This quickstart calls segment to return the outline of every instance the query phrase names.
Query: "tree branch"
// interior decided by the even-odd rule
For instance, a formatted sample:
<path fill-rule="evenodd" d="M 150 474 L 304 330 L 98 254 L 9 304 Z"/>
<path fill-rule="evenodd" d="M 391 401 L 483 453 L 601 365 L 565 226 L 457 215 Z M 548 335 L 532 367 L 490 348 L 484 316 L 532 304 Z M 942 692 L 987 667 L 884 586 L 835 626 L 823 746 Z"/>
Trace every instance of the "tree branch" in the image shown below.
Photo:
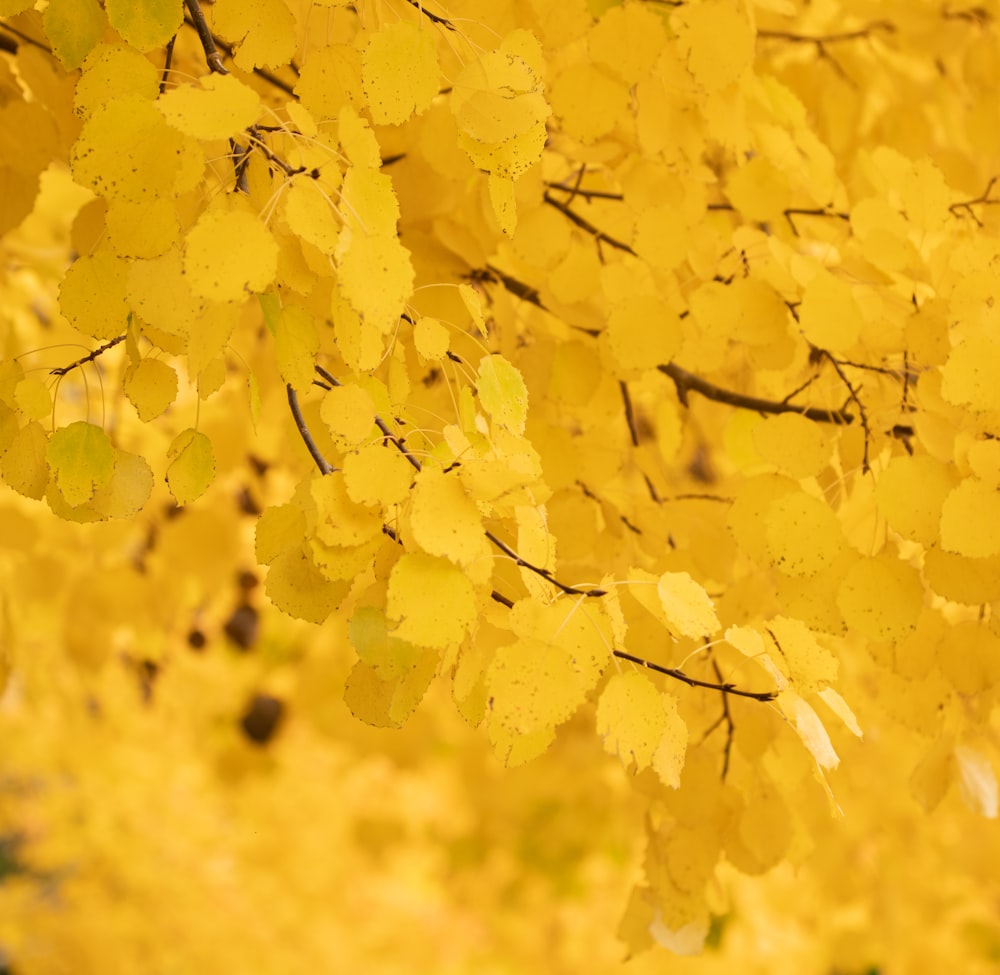
<path fill-rule="evenodd" d="M 653 671 L 667 676 L 693 687 L 700 687 L 717 690 L 723 693 L 747 698 L 763 702 L 775 701 L 778 691 L 754 692 L 741 689 L 728 682 L 715 682 L 699 680 L 677 669 L 665 667 L 640 658 L 624 651 L 613 650 L 613 655 L 637 664 Z"/>
<path fill-rule="evenodd" d="M 949 205 L 949 211 L 953 214 L 959 216 L 959 210 L 964 210 L 976 223 L 980 227 L 984 226 L 982 222 L 971 208 L 976 205 L 995 205 L 1000 204 L 1000 200 L 989 198 L 991 192 L 998 179 L 997 175 L 990 178 L 985 190 L 978 197 L 968 200 L 955 203 Z"/>
<path fill-rule="evenodd" d="M 628 245 L 610 236 L 597 228 L 588 221 L 571 210 L 566 204 L 552 196 L 550 192 L 544 191 L 543 201 L 560 212 L 575 225 L 594 237 L 597 242 L 604 242 L 611 246 L 637 257 L 636 252 Z"/>
<path fill-rule="evenodd" d="M 871 431 L 866 412 L 853 385 L 848 380 L 841 366 L 828 351 L 824 350 L 824 356 L 833 366 L 839 377 L 848 389 L 850 398 L 857 406 L 864 433 L 864 441 L 862 471 L 866 474 L 870 471 L 869 456 L 869 445 L 871 437 Z"/>
<path fill-rule="evenodd" d="M 126 335 L 122 334 L 94 350 L 87 355 L 63 367 L 54 368 L 50 370 L 50 375 L 62 377 L 71 371 L 89 362 L 93 361 L 102 354 L 125 340 Z"/>
<path fill-rule="evenodd" d="M 656 367 L 674 381 L 680 401 L 684 406 L 688 405 L 688 393 L 693 390 L 708 399 L 738 408 L 766 414 L 797 413 L 810 420 L 841 425 L 848 425 L 854 421 L 854 416 L 843 409 L 833 410 L 811 407 L 800 407 L 787 402 L 776 402 L 742 394 L 721 388 L 682 368 L 673 363 Z"/>
<path fill-rule="evenodd" d="M 210 71 L 224 75 L 229 73 L 216 46 L 214 37 L 208 25 L 200 4 L 200 0 L 184 0 L 190 15 L 191 22 L 197 33 L 206 57 L 206 61 Z"/>
<path fill-rule="evenodd" d="M 484 534 L 489 540 L 514 561 L 517 566 L 525 568 L 541 577 L 565 594 L 576 596 L 598 597 L 606 595 L 606 591 L 598 588 L 580 589 L 566 585 L 554 578 L 550 571 L 531 563 L 519 556 L 517 552 L 501 540 L 488 529 Z"/>
<path fill-rule="evenodd" d="M 323 475 L 331 474 L 336 470 L 325 460 L 314 441 L 307 426 L 298 401 L 297 395 L 291 384 L 286 384 L 287 396 L 290 408 L 300 435 L 310 454 Z"/>
<path fill-rule="evenodd" d="M 420 13 L 433 23 L 437 24 L 451 31 L 456 31 L 457 29 L 451 21 L 444 17 L 432 13 L 425 8 L 420 0 L 406 0 L 409 4 L 419 10 Z"/>

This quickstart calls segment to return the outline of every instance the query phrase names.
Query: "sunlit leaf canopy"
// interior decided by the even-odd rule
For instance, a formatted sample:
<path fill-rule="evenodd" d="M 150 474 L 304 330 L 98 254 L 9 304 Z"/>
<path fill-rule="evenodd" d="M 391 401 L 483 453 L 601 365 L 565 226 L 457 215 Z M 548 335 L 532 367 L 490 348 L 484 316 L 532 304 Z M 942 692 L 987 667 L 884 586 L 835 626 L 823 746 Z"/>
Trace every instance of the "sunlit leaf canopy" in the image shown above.
<path fill-rule="evenodd" d="M 1000 680 L 1000 345 L 997 341 L 1000 52 L 996 5 L 774 0 L 455 0 L 253 0 L 0 0 L 0 289 L 0 965 L 15 973 L 344 970 L 851 973 L 993 972 L 1000 953 L 996 689 Z"/>

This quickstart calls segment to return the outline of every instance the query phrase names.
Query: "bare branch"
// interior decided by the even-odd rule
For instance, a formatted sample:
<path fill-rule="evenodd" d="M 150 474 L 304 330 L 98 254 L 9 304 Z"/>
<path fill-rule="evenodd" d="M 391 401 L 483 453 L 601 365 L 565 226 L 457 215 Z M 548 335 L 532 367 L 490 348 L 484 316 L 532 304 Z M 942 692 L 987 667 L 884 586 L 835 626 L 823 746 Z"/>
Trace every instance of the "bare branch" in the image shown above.
<path fill-rule="evenodd" d="M 295 389 L 288 383 L 286 387 L 289 405 L 299 432 L 310 454 L 324 476 L 336 470 L 325 460 L 314 441 L 303 417 Z"/>
<path fill-rule="evenodd" d="M 87 355 L 66 366 L 55 368 L 50 370 L 50 375 L 57 376 L 64 376 L 71 371 L 87 363 L 95 360 L 102 354 L 125 340 L 126 335 L 122 334 L 99 347 Z"/>
<path fill-rule="evenodd" d="M 666 667 L 650 662 L 621 650 L 613 650 L 613 655 L 667 676 L 693 687 L 700 687 L 717 690 L 723 693 L 747 698 L 763 702 L 775 700 L 777 696 L 777 691 L 755 692 L 740 689 L 731 683 L 721 681 L 717 682 L 705 681 L 694 678 L 680 670 Z"/>
<path fill-rule="evenodd" d="M 200 0 L 185 0 L 185 4 L 189 12 L 191 21 L 199 37 L 210 71 L 224 75 L 229 73 L 216 46 L 215 39 L 208 25 L 200 4 Z"/>
<path fill-rule="evenodd" d="M 610 236 L 597 228 L 588 221 L 571 210 L 568 205 L 552 196 L 550 192 L 546 191 L 543 196 L 543 201 L 560 212 L 575 225 L 594 237 L 595 241 L 606 243 L 610 246 L 636 256 L 636 252 L 628 245 Z"/>

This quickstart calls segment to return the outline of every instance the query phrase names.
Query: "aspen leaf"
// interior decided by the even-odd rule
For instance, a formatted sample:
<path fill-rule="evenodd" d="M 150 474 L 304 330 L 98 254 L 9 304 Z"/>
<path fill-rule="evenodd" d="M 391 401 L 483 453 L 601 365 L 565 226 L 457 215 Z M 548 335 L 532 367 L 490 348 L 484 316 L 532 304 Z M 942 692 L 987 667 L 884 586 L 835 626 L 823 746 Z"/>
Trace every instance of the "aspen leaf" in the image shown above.
<path fill-rule="evenodd" d="M 99 339 L 107 339 L 119 334 L 127 318 L 129 309 L 125 299 L 128 264 L 105 250 L 99 250 L 92 255 L 79 257 L 68 269 L 61 284 L 59 295 L 60 309 L 69 322 L 83 333 Z"/>
<path fill-rule="evenodd" d="M 193 83 L 184 84 L 165 92 L 156 102 L 157 107 L 170 125 L 187 135 L 202 140 L 228 139 L 236 136 L 256 121 L 261 111 L 260 97 L 251 88 L 233 76 L 212 73 Z"/>
<path fill-rule="evenodd" d="M 658 596 L 671 629 L 680 635 L 695 638 L 709 637 L 718 631 L 720 625 L 711 599 L 702 587 L 687 573 L 668 572 L 659 577 L 657 584 Z"/>
<path fill-rule="evenodd" d="M 115 449 L 104 430 L 93 424 L 77 421 L 54 432 L 49 439 L 46 451 L 46 457 L 59 490 L 69 505 L 74 506 L 90 500 L 97 489 L 109 481 L 114 469 Z"/>
<path fill-rule="evenodd" d="M 278 556 L 289 550 L 300 548 L 305 539 L 306 529 L 306 520 L 304 510 L 297 504 L 285 504 L 268 507 L 259 517 L 255 532 L 255 553 L 258 563 L 265 565 L 270 563 Z"/>
<path fill-rule="evenodd" d="M 319 349 L 319 335 L 313 315 L 299 305 L 287 305 L 281 311 L 275 324 L 275 350 L 278 364 L 284 381 L 297 390 L 309 389 L 315 375 L 315 358 Z"/>
<path fill-rule="evenodd" d="M 853 712 L 840 694 L 833 687 L 826 687 L 818 691 L 817 695 L 857 738 L 863 738 L 863 732 Z"/>
<path fill-rule="evenodd" d="M 97 0 L 51 0 L 43 15 L 43 24 L 54 53 L 69 71 L 79 67 L 90 52 L 101 39 L 106 28 L 105 14 Z"/>
<path fill-rule="evenodd" d="M 205 434 L 190 427 L 176 436 L 166 453 L 170 461 L 166 473 L 166 479 L 171 492 L 179 505 L 185 505 L 199 498 L 211 483 L 215 475 L 215 460 L 211 442 Z"/>
<path fill-rule="evenodd" d="M 680 348 L 681 335 L 677 317 L 662 300 L 654 296 L 634 295 L 615 305 L 608 320 L 607 339 L 614 361 L 624 375 L 631 375 L 639 371 L 654 369 L 659 365 L 670 363 Z"/>
<path fill-rule="evenodd" d="M 570 656 L 566 651 L 530 638 L 524 638 L 498 650 L 487 674 L 487 686 L 491 700 L 489 720 L 521 735 L 532 734 L 557 725 L 568 719 L 584 700 L 586 689 L 582 687 Z"/>
<path fill-rule="evenodd" d="M 944 796 L 953 777 L 956 763 L 953 751 L 953 743 L 950 736 L 944 736 L 933 743 L 913 771 L 909 783 L 911 793 L 927 812 L 932 812 Z"/>
<path fill-rule="evenodd" d="M 893 458 L 878 478 L 875 495 L 879 509 L 892 529 L 905 538 L 929 544 L 939 537 L 942 507 L 947 496 L 959 482 L 953 467 L 927 454 Z"/>
<path fill-rule="evenodd" d="M 426 467 L 416 476 L 409 518 L 414 540 L 428 554 L 444 557 L 460 565 L 468 565 L 479 559 L 489 560 L 490 554 L 489 546 L 485 538 L 481 515 L 476 504 L 468 495 L 457 477 L 431 467 Z"/>
<path fill-rule="evenodd" d="M 154 480 L 152 471 L 144 457 L 116 448 L 113 473 L 107 483 L 97 489 L 88 505 L 99 518 L 125 519 L 134 517 L 145 505 L 152 491 Z"/>
<path fill-rule="evenodd" d="M 498 224 L 502 232 L 509 237 L 513 236 L 517 223 L 517 212 L 514 183 L 513 179 L 503 177 L 491 173 L 488 178 L 488 186 L 491 204 Z"/>
<path fill-rule="evenodd" d="M 369 392 L 358 384 L 345 384 L 333 388 L 325 393 L 320 409 L 320 415 L 338 446 L 345 447 L 354 447 L 369 437 L 374 426 L 375 405 Z"/>
<path fill-rule="evenodd" d="M 952 349 L 942 369 L 941 378 L 941 394 L 946 401 L 959 405 L 968 405 L 979 411 L 1000 411 L 1000 343 L 987 335 L 973 335 L 961 342 Z"/>
<path fill-rule="evenodd" d="M 173 402 L 176 396 L 178 387 L 178 379 L 176 371 L 167 363 L 155 358 L 146 358 L 128 367 L 123 380 L 123 387 L 126 395 L 135 408 L 141 420 L 147 422 L 162 414 Z"/>
<path fill-rule="evenodd" d="M 638 772 L 649 766 L 664 732 L 667 719 L 662 695 L 649 678 L 640 673 L 613 674 L 601 695 L 597 708 L 596 731 L 603 741 L 605 750 L 610 754 L 618 756 L 627 768 L 634 762 Z"/>
<path fill-rule="evenodd" d="M 194 294 L 218 302 L 235 301 L 245 298 L 250 291 L 263 291 L 273 282 L 277 264 L 278 247 L 269 230 L 257 216 L 241 209 L 227 211 L 206 210 L 188 233 L 185 245 L 183 266 Z"/>
<path fill-rule="evenodd" d="M 390 505 L 402 502 L 409 495 L 414 469 L 400 452 L 383 442 L 365 444 L 343 457 L 342 464 L 344 482 L 348 496 L 357 503 L 367 505 Z"/>
<path fill-rule="evenodd" d="M 918 571 L 895 558 L 879 556 L 858 561 L 848 569 L 838 590 L 837 604 L 847 625 L 872 640 L 902 640 L 915 629 L 923 600 L 923 585 Z"/>
<path fill-rule="evenodd" d="M 795 731 L 819 766 L 824 769 L 837 768 L 840 760 L 834 749 L 826 730 L 814 709 L 801 697 L 790 691 L 783 691 L 779 697 L 780 705 L 792 722 Z"/>
<path fill-rule="evenodd" d="M 362 544 L 381 534 L 382 521 L 377 509 L 354 503 L 348 495 L 342 474 L 335 472 L 329 476 L 313 478 L 310 485 L 310 494 L 316 506 L 317 514 L 316 537 L 329 546 L 353 546 Z"/>
<path fill-rule="evenodd" d="M 661 912 L 657 911 L 655 916 L 649 925 L 649 933 L 658 945 L 669 950 L 675 955 L 683 957 L 700 955 L 704 948 L 709 932 L 709 920 L 707 916 L 690 922 L 674 930 L 666 925 Z"/>
<path fill-rule="evenodd" d="M 50 474 L 46 458 L 47 446 L 47 437 L 40 423 L 33 420 L 17 431 L 0 460 L 0 473 L 7 485 L 20 494 L 36 500 L 44 496 Z"/>
<path fill-rule="evenodd" d="M 831 441 L 820 425 L 796 413 L 786 413 L 765 419 L 753 429 L 754 444 L 762 457 L 775 465 L 793 478 L 802 478 L 816 475 L 828 463 L 831 451 Z"/>
<path fill-rule="evenodd" d="M 414 345 L 419 355 L 426 359 L 436 360 L 444 357 L 448 350 L 450 341 L 448 329 L 443 323 L 436 319 L 422 316 L 414 326 Z"/>
<path fill-rule="evenodd" d="M 129 94 L 139 96 L 151 101 L 158 96 L 160 73 L 150 60 L 134 49 L 123 44 L 97 44 L 86 57 L 84 70 L 74 93 L 74 109 L 78 115 L 86 117 L 118 96 Z M 75 0 L 69 0 L 70 4 L 75 5 Z"/>
<path fill-rule="evenodd" d="M 336 248 L 342 227 L 341 222 L 329 199 L 314 180 L 301 177 L 293 180 L 284 195 L 282 201 L 285 219 L 293 232 L 325 253 L 332 255 Z"/>
<path fill-rule="evenodd" d="M 29 376 L 17 383 L 14 393 L 14 399 L 19 410 L 31 420 L 42 420 L 51 414 L 53 406 L 52 395 L 47 385 L 38 376 Z"/>
<path fill-rule="evenodd" d="M 476 389 L 482 406 L 495 422 L 519 435 L 523 435 L 527 417 L 528 391 L 521 373 L 502 355 L 488 355 L 481 359 L 478 367 Z"/>
<path fill-rule="evenodd" d="M 424 651 L 416 666 L 393 678 L 383 680 L 376 669 L 360 661 L 356 663 L 348 677 L 344 692 L 344 700 L 354 716 L 368 724 L 377 727 L 400 728 L 415 710 L 422 699 L 436 672 L 438 656 L 436 652 Z"/>
<path fill-rule="evenodd" d="M 476 606 L 473 588 L 466 575 L 445 559 L 420 553 L 402 555 L 390 572 L 386 608 L 387 617 L 398 623 L 392 635 L 420 646 L 443 648 L 460 641 L 473 623 L 476 613 Z"/>
<path fill-rule="evenodd" d="M 124 200 L 114 200 L 108 204 L 105 225 L 108 244 L 116 256 L 128 258 L 155 258 L 167 251 L 179 240 L 179 227 L 176 200 L 167 198 L 160 198 L 137 203 Z"/>
<path fill-rule="evenodd" d="M 863 325 L 860 311 L 848 284 L 825 269 L 820 269 L 805 288 L 799 313 L 799 320 L 803 334 L 812 344 L 820 348 L 836 352 L 844 352 L 854 346 L 860 336 Z"/>
<path fill-rule="evenodd" d="M 653 756 L 652 765 L 663 784 L 672 789 L 678 789 L 681 784 L 681 774 L 684 767 L 688 741 L 688 727 L 678 711 L 676 698 L 668 694 L 662 694 L 662 700 L 666 717 L 664 730 Z"/>
<path fill-rule="evenodd" d="M 127 43 L 142 51 L 146 51 L 163 46 L 176 34 L 183 21 L 183 0 L 106 0 L 106 12 L 111 25 Z"/>
<path fill-rule="evenodd" d="M 212 22 L 216 31 L 235 44 L 234 62 L 241 70 L 250 72 L 255 67 L 279 66 L 284 64 L 294 55 L 296 44 L 294 16 L 288 6 L 281 0 L 215 0 L 212 11 Z"/>
<path fill-rule="evenodd" d="M 940 528 L 943 549 L 969 557 L 982 558 L 1000 554 L 1000 492 L 976 477 L 964 478 L 949 494 L 942 504 Z"/>
<path fill-rule="evenodd" d="M 830 564 L 842 550 L 844 542 L 841 528 L 834 511 L 823 501 L 800 491 L 777 499 L 767 508 L 766 533 L 767 550 L 772 566 L 791 576 L 806 576 L 815 574 Z"/>
<path fill-rule="evenodd" d="M 339 265 L 339 283 L 344 295 L 365 321 L 385 335 L 395 325 L 413 291 L 414 271 L 409 253 L 395 236 L 355 236 Z"/>
<path fill-rule="evenodd" d="M 340 194 L 340 198 L 346 226 L 360 230 L 364 235 L 392 237 L 395 233 L 400 214 L 399 205 L 390 177 L 373 166 L 352 166 L 345 174 Z"/>
<path fill-rule="evenodd" d="M 355 611 L 348 625 L 349 638 L 361 661 L 373 668 L 381 679 L 386 680 L 400 675 L 414 668 L 427 651 L 397 638 L 389 634 L 384 611 L 376 607 L 361 607 Z"/>
<path fill-rule="evenodd" d="M 345 581 L 332 582 L 323 575 L 309 556 L 300 546 L 279 554 L 271 561 L 265 585 L 265 592 L 278 609 L 293 617 L 317 624 L 322 623 L 347 595 L 352 583 Z"/>
<path fill-rule="evenodd" d="M 663 48 L 665 33 L 663 20 L 647 8 L 636 5 L 614 6 L 605 12 L 589 34 L 587 40 L 588 48 L 593 59 L 616 73 L 627 83 L 631 85 L 636 83 L 652 70 Z"/>
<path fill-rule="evenodd" d="M 607 74 L 596 65 L 584 61 L 575 63 L 554 80 L 550 96 L 552 107 L 568 134 L 584 142 L 592 142 L 610 132 L 621 118 L 628 115 L 630 97 L 627 87 L 623 83 Z"/>
<path fill-rule="evenodd" d="M 699 84 L 708 91 L 718 91 L 737 81 L 751 64 L 754 46 L 754 34 L 744 6 L 731 0 L 709 0 L 704 3 L 684 8 L 682 42 L 689 52 L 687 60 L 688 69 Z"/>
<path fill-rule="evenodd" d="M 767 629 L 776 642 L 779 650 L 778 659 L 784 661 L 788 674 L 798 691 L 803 694 L 811 693 L 836 679 L 839 665 L 836 657 L 819 643 L 812 631 L 799 620 L 786 617 L 776 617 L 767 622 Z"/>
<path fill-rule="evenodd" d="M 427 108 L 438 92 L 439 69 L 435 44 L 430 32 L 408 22 L 400 21 L 373 34 L 362 55 L 362 83 L 375 124 L 398 125 Z"/>

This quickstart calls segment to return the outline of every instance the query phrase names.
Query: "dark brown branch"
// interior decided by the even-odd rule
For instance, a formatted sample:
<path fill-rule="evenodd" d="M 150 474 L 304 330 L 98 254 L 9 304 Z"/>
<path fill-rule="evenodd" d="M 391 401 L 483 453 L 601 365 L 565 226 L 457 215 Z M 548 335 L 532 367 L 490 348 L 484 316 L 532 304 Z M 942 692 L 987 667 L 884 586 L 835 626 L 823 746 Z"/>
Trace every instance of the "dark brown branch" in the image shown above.
<path fill-rule="evenodd" d="M 613 650 L 613 655 L 667 676 L 693 687 L 702 687 L 763 702 L 774 701 L 777 697 L 777 691 L 754 692 L 741 689 L 728 682 L 715 682 L 699 680 L 677 669 L 662 666 L 620 650 Z"/>
<path fill-rule="evenodd" d="M 584 218 L 575 213 L 563 202 L 558 200 L 547 191 L 543 195 L 543 201 L 560 212 L 576 226 L 593 236 L 596 242 L 603 242 L 615 248 L 636 256 L 636 252 L 628 245 L 610 236 L 597 228 Z"/>
<path fill-rule="evenodd" d="M 626 420 L 633 446 L 639 447 L 639 436 L 635 418 L 634 410 L 626 381 L 621 380 L 619 385 L 623 400 Z"/>
<path fill-rule="evenodd" d="M 336 470 L 325 460 L 314 441 L 303 416 L 295 390 L 291 385 L 286 384 L 287 396 L 290 408 L 300 435 L 310 454 L 323 475 L 331 474 Z"/>
<path fill-rule="evenodd" d="M 200 4 L 200 0 L 184 0 L 190 15 L 190 21 L 197 33 L 203 49 L 208 67 L 213 72 L 225 75 L 229 73 L 216 46 L 215 39 L 208 25 Z"/>
<path fill-rule="evenodd" d="M 576 596 L 598 597 L 606 595 L 606 590 L 596 588 L 586 589 L 579 589 L 566 585 L 554 578 L 550 571 L 535 565 L 522 558 L 518 553 L 500 539 L 493 533 L 487 530 L 484 534 L 489 540 L 514 561 L 517 566 L 525 568 L 541 577 L 565 594 Z"/>
<path fill-rule="evenodd" d="M 159 85 L 159 92 L 161 95 L 165 92 L 169 73 L 171 67 L 176 36 L 175 34 L 168 42 L 166 46 L 164 62 L 161 74 L 161 79 Z"/>
<path fill-rule="evenodd" d="M 787 31 L 769 30 L 757 30 L 757 38 L 785 41 L 789 43 L 811 44 L 821 47 L 826 44 L 844 42 L 869 38 L 875 31 L 883 31 L 887 33 L 895 33 L 896 29 L 895 25 L 887 21 L 875 21 L 858 30 L 822 35 L 805 35 Z"/>
<path fill-rule="evenodd" d="M 847 212 L 835 211 L 824 208 L 786 208 L 783 213 L 794 235 L 799 236 L 798 230 L 792 216 L 808 216 L 839 219 L 845 221 L 850 221 L 850 216 Z"/>
<path fill-rule="evenodd" d="M 735 407 L 765 414 L 797 413 L 812 421 L 846 425 L 854 422 L 854 416 L 843 409 L 834 410 L 812 407 L 799 407 L 790 403 L 767 400 L 738 393 L 716 386 L 678 366 L 674 362 L 656 367 L 673 380 L 677 389 L 678 397 L 683 405 L 688 405 L 688 392 L 694 391 L 711 400 Z"/>
<path fill-rule="evenodd" d="M 38 48 L 49 54 L 53 54 L 52 49 L 41 41 L 15 28 L 4 22 L 0 22 L 0 29 L 8 32 L 27 44 Z M 16 42 L 12 49 L 5 45 L 3 50 L 7 50 L 11 53 L 16 53 L 17 47 Z"/>
<path fill-rule="evenodd" d="M 452 31 L 458 30 L 454 24 L 446 18 L 432 13 L 425 8 L 420 0 L 407 0 L 410 5 L 418 9 L 420 13 L 432 22 Z"/>
<path fill-rule="evenodd" d="M 586 200 L 595 199 L 603 199 L 617 201 L 622 201 L 625 196 L 621 193 L 603 191 L 588 190 L 578 187 L 567 186 L 561 183 L 547 181 L 543 184 L 550 189 L 560 190 L 571 194 L 571 198 L 574 196 L 578 196 Z M 567 206 L 570 201 L 566 201 Z"/>
<path fill-rule="evenodd" d="M 725 692 L 722 696 L 723 712 L 723 717 L 727 724 L 727 736 L 724 751 L 724 756 L 722 774 L 722 778 L 724 781 L 727 775 L 729 766 L 734 734 L 734 725 L 728 703 L 728 698 Z M 723 681 L 722 674 L 717 662 L 713 657 L 712 665 L 717 678 L 721 683 Z"/>
<path fill-rule="evenodd" d="M 862 468 L 863 473 L 867 474 L 870 470 L 869 457 L 869 451 L 871 432 L 866 412 L 858 396 L 857 391 L 847 378 L 841 366 L 828 351 L 824 351 L 824 356 L 832 365 L 837 374 L 848 390 L 850 400 L 854 402 L 859 412 L 860 420 L 864 433 L 864 442 Z"/>
<path fill-rule="evenodd" d="M 492 590 L 491 593 L 491 598 L 495 601 L 503 605 L 507 608 L 513 608 L 514 602 L 496 590 Z"/>
<path fill-rule="evenodd" d="M 93 361 L 102 354 L 125 340 L 127 335 L 123 334 L 112 339 L 85 356 L 64 367 L 59 367 L 50 370 L 50 375 L 59 376 L 64 376 L 71 371 L 89 362 Z"/>
<path fill-rule="evenodd" d="M 976 223 L 980 228 L 983 224 L 972 208 L 974 205 L 995 205 L 1000 204 L 1000 200 L 989 198 L 991 192 L 998 179 L 997 175 L 990 178 L 990 179 L 984 191 L 978 197 L 968 200 L 955 203 L 949 205 L 949 211 L 958 217 L 960 210 L 964 210 Z"/>
<path fill-rule="evenodd" d="M 542 302 L 538 290 L 511 276 L 488 263 L 484 270 L 472 272 L 473 279 L 491 283 L 499 283 L 509 292 L 521 300 L 531 303 L 544 310 L 548 310 Z"/>

